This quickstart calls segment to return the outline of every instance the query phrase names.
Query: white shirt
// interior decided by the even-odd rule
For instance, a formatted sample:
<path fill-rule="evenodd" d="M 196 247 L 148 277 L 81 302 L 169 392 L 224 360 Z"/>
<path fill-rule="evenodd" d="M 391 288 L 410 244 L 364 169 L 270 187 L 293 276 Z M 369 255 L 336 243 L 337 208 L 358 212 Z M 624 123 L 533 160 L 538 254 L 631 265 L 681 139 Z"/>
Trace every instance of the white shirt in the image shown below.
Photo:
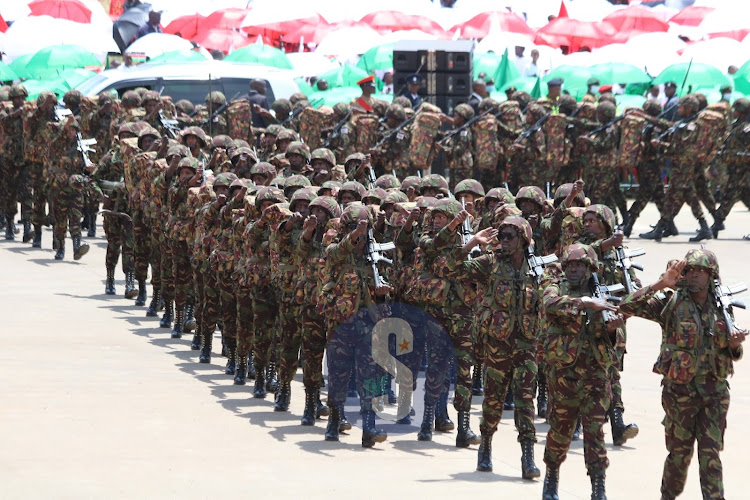
<path fill-rule="evenodd" d="M 522 76 L 527 77 L 534 77 L 539 76 L 539 68 L 533 61 L 528 63 L 522 72 Z"/>

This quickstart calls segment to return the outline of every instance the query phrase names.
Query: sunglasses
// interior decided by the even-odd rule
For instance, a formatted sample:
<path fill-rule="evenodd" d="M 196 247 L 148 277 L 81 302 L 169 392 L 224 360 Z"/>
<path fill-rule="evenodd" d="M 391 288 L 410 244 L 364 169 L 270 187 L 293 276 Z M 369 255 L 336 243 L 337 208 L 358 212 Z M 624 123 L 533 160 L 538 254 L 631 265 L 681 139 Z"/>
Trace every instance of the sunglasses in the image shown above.
<path fill-rule="evenodd" d="M 517 237 L 517 234 L 514 232 L 502 232 L 497 235 L 497 239 L 501 241 L 511 241 Z"/>

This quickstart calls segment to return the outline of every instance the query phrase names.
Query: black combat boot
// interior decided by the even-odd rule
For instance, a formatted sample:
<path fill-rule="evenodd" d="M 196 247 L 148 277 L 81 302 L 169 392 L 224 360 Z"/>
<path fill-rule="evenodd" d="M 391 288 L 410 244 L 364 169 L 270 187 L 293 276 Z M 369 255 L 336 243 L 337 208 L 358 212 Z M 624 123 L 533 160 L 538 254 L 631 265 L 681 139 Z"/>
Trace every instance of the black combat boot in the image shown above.
<path fill-rule="evenodd" d="M 183 323 L 184 313 L 182 308 L 176 308 L 175 315 L 175 319 L 172 332 L 171 333 L 171 338 L 177 339 L 182 337 L 183 329 L 182 330 Z"/>
<path fill-rule="evenodd" d="M 256 398 L 265 398 L 267 394 L 266 385 L 265 375 L 266 371 L 264 367 L 256 362 L 255 365 L 256 376 L 255 381 L 253 395 Z"/>
<path fill-rule="evenodd" d="M 346 416 L 343 404 L 338 408 L 339 414 L 339 424 L 338 428 L 339 432 L 345 432 L 351 430 L 352 425 Z"/>
<path fill-rule="evenodd" d="M 191 343 L 191 350 L 200 350 L 202 345 L 202 329 L 200 324 L 196 330 Z"/>
<path fill-rule="evenodd" d="M 42 244 L 42 225 L 34 225 L 34 233 L 33 238 L 32 247 L 37 248 L 41 248 Z"/>
<path fill-rule="evenodd" d="M 638 435 L 639 429 L 636 424 L 631 424 L 625 425 L 623 419 L 623 413 L 621 409 L 617 407 L 612 407 L 608 413 L 611 425 L 613 438 L 613 444 L 616 446 L 620 446 L 624 445 L 626 441 L 635 437 Z"/>
<path fill-rule="evenodd" d="M 138 306 L 145 306 L 147 298 L 147 292 L 145 280 L 138 280 L 138 290 L 134 305 Z"/>
<path fill-rule="evenodd" d="M 278 390 L 278 386 L 279 384 L 276 369 L 276 365 L 274 361 L 270 361 L 266 369 L 266 388 L 267 392 L 274 393 Z"/>
<path fill-rule="evenodd" d="M 160 328 L 169 328 L 172 326 L 173 314 L 173 302 L 173 300 L 165 301 L 164 313 L 160 321 Z"/>
<path fill-rule="evenodd" d="M 491 454 L 492 434 L 482 434 L 480 444 L 478 451 L 477 471 L 492 472 L 493 468 L 491 458 Z"/>
<path fill-rule="evenodd" d="M 559 469 L 547 466 L 544 480 L 542 500 L 559 500 L 558 492 L 559 474 Z"/>
<path fill-rule="evenodd" d="M 483 384 L 482 369 L 482 364 L 475 364 L 473 368 L 472 387 L 472 395 L 479 396 L 484 394 Z"/>
<path fill-rule="evenodd" d="M 15 240 L 15 234 L 13 230 L 14 227 L 13 218 L 14 217 L 8 216 L 6 218 L 5 236 L 5 240 L 9 240 L 10 241 Z"/>
<path fill-rule="evenodd" d="M 277 392 L 276 391 L 274 406 L 274 411 L 285 412 L 289 410 L 289 408 L 291 397 L 291 383 L 281 383 Z M 314 425 L 312 424 L 305 424 L 305 416 L 302 417 L 302 425 Z M 307 406 L 305 409 L 305 415 L 307 411 Z M 306 400 L 306 406 L 307 404 L 307 398 Z"/>
<path fill-rule="evenodd" d="M 458 432 L 456 440 L 456 446 L 458 447 L 465 448 L 474 445 L 479 444 L 481 440 L 480 436 L 478 436 L 471 430 L 469 425 L 470 419 L 470 413 L 467 411 L 458 411 Z"/>
<path fill-rule="evenodd" d="M 629 238 L 632 232 L 636 217 L 635 217 L 629 212 L 628 211 L 627 218 L 627 222 L 624 222 L 623 229 L 623 233 L 625 237 Z"/>
<path fill-rule="evenodd" d="M 679 236 L 679 232 L 674 222 L 673 218 L 670 218 L 667 222 L 667 226 L 664 232 L 663 237 L 675 236 Z"/>
<path fill-rule="evenodd" d="M 236 367 L 234 374 L 234 385 L 245 385 L 246 383 L 247 361 L 247 357 L 237 354 L 237 358 Z"/>
<path fill-rule="evenodd" d="M 521 456 L 522 476 L 523 479 L 534 479 L 540 477 L 540 471 L 537 467 L 534 460 L 534 442 L 530 439 L 525 439 L 521 441 L 522 457 Z"/>
<path fill-rule="evenodd" d="M 251 380 L 255 380 L 256 376 L 256 372 L 254 364 L 254 357 L 252 351 L 248 357 L 247 379 Z"/>
<path fill-rule="evenodd" d="M 81 243 L 81 236 L 76 236 L 72 238 L 73 244 L 74 256 L 74 260 L 79 260 L 88 252 L 90 248 L 87 243 Z"/>
<path fill-rule="evenodd" d="M 435 418 L 435 430 L 442 432 L 449 432 L 455 429 L 455 423 L 450 419 L 447 406 L 448 392 L 444 390 L 441 394 L 435 410 L 436 413 Z"/>
<path fill-rule="evenodd" d="M 158 316 L 159 305 L 161 298 L 161 292 L 160 288 L 154 288 L 152 299 L 147 310 L 146 315 L 148 317 L 154 317 Z M 145 281 L 144 283 L 144 297 L 145 295 Z M 137 299 L 136 301 L 136 305 L 139 305 Z M 141 281 L 138 285 L 140 286 Z"/>
<path fill-rule="evenodd" d="M 705 219 L 703 218 L 698 220 L 700 227 L 696 235 L 688 240 L 691 242 L 697 242 L 713 238 L 711 230 L 709 228 Z"/>
<path fill-rule="evenodd" d="M 387 437 L 386 431 L 375 428 L 375 418 L 376 416 L 374 411 L 370 410 L 363 413 L 362 447 L 370 448 L 374 446 L 374 444 L 386 441 Z"/>
<path fill-rule="evenodd" d="M 64 238 L 62 239 L 56 239 L 57 243 L 57 251 L 54 257 L 55 260 L 63 260 L 65 256 L 65 240 Z"/>
<path fill-rule="evenodd" d="M 301 421 L 301 425 L 307 426 L 311 426 L 315 424 L 315 407 L 316 403 L 315 398 L 315 391 L 311 389 L 305 388 L 305 405 Z"/>
<path fill-rule="evenodd" d="M 130 299 L 134 298 L 139 294 L 135 287 L 134 271 L 131 270 L 126 272 L 125 289 L 124 297 Z"/>
<path fill-rule="evenodd" d="M 711 227 L 711 230 L 713 238 L 716 239 L 718 238 L 719 231 L 724 230 L 725 227 L 723 218 L 717 214 L 714 217 L 714 223 Z"/>
<path fill-rule="evenodd" d="M 329 406 L 323 403 L 320 396 L 321 392 L 319 387 L 315 392 L 316 394 L 316 407 L 315 414 L 316 418 L 326 417 L 330 415 L 330 410 Z"/>
<path fill-rule="evenodd" d="M 96 236 L 96 230 L 97 212 L 96 210 L 92 210 L 89 214 L 89 221 L 90 221 L 87 234 L 87 237 L 92 238 Z"/>
<path fill-rule="evenodd" d="M 508 385 L 508 390 L 506 394 L 503 406 L 503 410 L 515 410 L 514 397 L 512 390 L 512 383 Z"/>
<path fill-rule="evenodd" d="M 419 441 L 432 441 L 433 433 L 433 423 L 434 419 L 435 405 L 425 403 L 423 418 L 420 430 L 417 437 Z"/>
<path fill-rule="evenodd" d="M 581 429 L 582 425 L 582 421 L 580 415 L 579 416 L 576 423 L 576 424 L 572 437 L 572 441 L 576 441 L 580 439 Z"/>
<path fill-rule="evenodd" d="M 115 277 L 114 279 L 115 269 L 113 268 L 107 268 L 106 273 L 105 290 L 105 294 L 110 295 L 116 295 L 115 284 Z"/>
<path fill-rule="evenodd" d="M 185 308 L 185 321 L 184 319 L 183 329 L 186 333 L 194 331 L 197 327 L 197 323 L 194 317 L 194 313 L 195 307 L 193 303 L 188 303 Z"/>
<path fill-rule="evenodd" d="M 607 500 L 605 489 L 605 480 L 606 476 L 604 470 L 590 470 L 589 473 L 590 478 L 592 487 L 591 500 Z"/>
<path fill-rule="evenodd" d="M 227 353 L 226 355 L 227 359 L 227 363 L 225 367 L 225 374 L 230 375 L 234 375 L 236 368 L 237 344 L 237 338 L 226 338 L 225 342 Z"/>
<path fill-rule="evenodd" d="M 537 416 L 540 418 L 547 418 L 548 409 L 548 405 L 547 388 L 546 379 L 543 375 L 539 375 L 538 379 L 537 392 L 538 390 L 537 399 Z"/>
<path fill-rule="evenodd" d="M 212 350 L 213 332 L 203 332 L 202 341 L 201 353 L 199 357 L 199 363 L 210 363 Z"/>
<path fill-rule="evenodd" d="M 23 223 L 24 230 L 22 239 L 23 243 L 27 243 L 32 240 L 34 236 L 34 232 L 31 228 L 31 224 L 29 220 L 24 220 Z"/>
<path fill-rule="evenodd" d="M 657 223 L 655 227 L 649 232 L 640 234 L 639 237 L 643 239 L 647 239 L 654 240 L 660 242 L 664 234 L 665 229 L 668 227 L 668 220 L 662 217 Z"/>
<path fill-rule="evenodd" d="M 338 407 L 332 406 L 327 426 L 325 433 L 325 441 L 339 441 L 339 436 L 340 414 Z"/>

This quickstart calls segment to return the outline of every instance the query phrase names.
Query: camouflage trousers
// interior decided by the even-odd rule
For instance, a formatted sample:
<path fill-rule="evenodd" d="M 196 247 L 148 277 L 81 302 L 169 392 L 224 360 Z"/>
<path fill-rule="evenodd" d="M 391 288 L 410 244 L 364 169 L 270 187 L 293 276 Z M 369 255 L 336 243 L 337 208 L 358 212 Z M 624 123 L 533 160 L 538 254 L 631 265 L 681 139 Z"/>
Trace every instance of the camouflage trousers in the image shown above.
<path fill-rule="evenodd" d="M 676 497 L 683 491 L 693 453 L 694 445 L 697 440 L 701 492 L 704 499 L 724 499 L 723 472 L 720 456 L 723 444 L 730 398 L 727 382 L 714 382 L 679 384 L 663 381 L 662 404 L 666 414 L 664 420 L 666 445 L 668 453 L 664 466 L 661 489 L 662 497 L 671 499 Z"/>
<path fill-rule="evenodd" d="M 162 285 L 161 289 L 165 303 L 173 301 L 175 292 L 175 285 L 173 273 L 173 249 L 169 241 L 166 236 L 162 235 L 159 242 L 159 254 L 161 274 L 161 279 Z M 138 266 L 138 259 L 136 259 L 136 266 Z M 146 265 L 146 271 L 148 268 Z"/>
<path fill-rule="evenodd" d="M 698 198 L 703 204 L 711 215 L 715 215 L 716 211 L 716 202 L 707 178 L 702 166 L 698 166 L 698 170 L 695 177 L 696 191 Z"/>
<path fill-rule="evenodd" d="M 450 179 L 449 178 L 450 189 L 454 193 L 456 184 L 457 184 L 463 180 L 473 178 L 473 172 L 471 167 L 467 167 L 462 164 L 459 166 L 455 166 L 449 165 Z"/>
<path fill-rule="evenodd" d="M 658 161 L 649 159 L 642 162 L 638 167 L 638 180 L 639 186 L 636 194 L 636 198 L 630 207 L 629 212 L 631 218 L 637 218 L 649 202 L 653 200 L 660 212 L 663 210 L 664 196 L 664 188 L 661 173 L 662 163 Z"/>
<path fill-rule="evenodd" d="M 385 373 L 375 362 L 372 355 L 372 329 L 374 325 L 368 316 L 360 311 L 344 323 L 335 328 L 329 335 L 327 352 L 328 374 L 329 383 L 328 390 L 328 406 L 342 406 L 346 401 L 347 393 L 352 367 L 356 370 L 356 379 L 361 411 L 367 412 L 372 410 L 372 398 L 384 395 Z"/>
<path fill-rule="evenodd" d="M 47 196 L 47 187 L 45 182 L 44 167 L 41 163 L 31 163 L 28 168 L 29 174 L 31 180 L 32 194 L 32 206 L 31 221 L 33 225 L 44 225 L 47 220 L 46 210 Z"/>
<path fill-rule="evenodd" d="M 302 341 L 302 326 L 301 319 L 302 307 L 295 302 L 293 292 L 280 292 L 279 303 L 279 322 L 280 326 L 279 331 L 279 383 L 291 383 L 296 373 L 298 366 L 299 353 Z"/>
<path fill-rule="evenodd" d="M 270 287 L 256 287 L 253 291 L 253 298 L 252 302 L 253 312 L 253 330 L 254 338 L 253 353 L 256 370 L 261 367 L 266 367 L 270 361 L 275 358 L 275 351 L 277 339 L 279 309 L 277 299 L 275 294 L 275 290 Z"/>
<path fill-rule="evenodd" d="M 63 240 L 68 229 L 72 238 L 81 237 L 81 210 L 82 200 L 81 191 L 79 185 L 71 184 L 78 177 L 83 177 L 76 175 L 71 175 L 69 185 L 53 185 L 50 190 L 50 199 L 52 203 L 54 223 L 54 237 L 58 240 Z"/>
<path fill-rule="evenodd" d="M 611 400 L 611 390 L 609 379 L 605 377 L 589 379 L 576 378 L 573 371 L 569 369 L 555 369 L 550 367 L 546 377 L 550 398 L 548 414 L 549 429 L 545 448 L 544 461 L 547 466 L 557 468 L 565 461 L 576 425 L 578 417 L 581 416 L 584 438 L 584 459 L 588 470 L 604 470 L 609 466 L 603 430 Z"/>
<path fill-rule="evenodd" d="M 105 263 L 107 269 L 115 269 L 122 253 L 122 270 L 125 273 L 134 269 L 133 242 L 133 228 L 132 221 L 129 221 L 122 217 L 110 215 L 105 215 L 103 223 L 107 244 Z"/>
<path fill-rule="evenodd" d="M 322 388 L 325 384 L 322 370 L 323 366 L 323 360 L 327 342 L 327 327 L 325 318 L 317 313 L 314 306 L 301 305 L 302 323 L 302 347 L 303 369 L 303 383 L 305 388 L 312 389 Z"/>
<path fill-rule="evenodd" d="M 188 302 L 189 298 L 192 302 L 192 269 L 190 263 L 190 251 L 186 241 L 180 240 L 172 240 L 168 243 L 171 249 L 172 262 L 172 277 L 174 290 L 175 310 L 182 310 Z"/>
<path fill-rule="evenodd" d="M 614 167 L 607 167 L 603 170 L 596 169 L 594 177 L 590 178 L 591 183 L 590 187 L 587 182 L 586 193 L 590 199 L 592 204 L 606 204 L 612 208 L 616 208 L 620 210 L 621 215 L 627 213 L 627 207 L 625 198 L 619 186 L 618 173 Z"/>
<path fill-rule="evenodd" d="M 191 265 L 193 280 L 194 302 L 194 318 L 197 325 L 202 328 L 203 324 L 203 314 L 205 291 L 205 286 L 204 275 L 202 268 L 203 263 L 194 259 L 191 261 Z"/>
<path fill-rule="evenodd" d="M 669 186 L 666 192 L 662 216 L 672 219 L 678 214 L 683 204 L 687 202 L 690 206 L 693 216 L 697 219 L 702 219 L 704 216 L 696 190 L 696 169 L 691 165 L 679 165 L 673 162 Z"/>
<path fill-rule="evenodd" d="M 511 171 L 511 177 L 514 183 L 520 187 L 525 186 L 538 186 L 545 192 L 546 181 L 552 181 L 547 165 L 543 163 L 520 164 L 514 162 Z"/>
<path fill-rule="evenodd" d="M 750 169 L 747 164 L 737 163 L 732 163 L 727 168 L 728 175 L 731 180 L 725 187 L 722 193 L 722 200 L 721 205 L 717 211 L 717 216 L 723 220 L 726 219 L 732 208 L 736 203 L 742 199 L 743 191 L 747 190 L 750 183 Z"/>
<path fill-rule="evenodd" d="M 499 165 L 496 170 L 486 170 L 476 169 L 477 171 L 475 178 L 478 178 L 486 190 L 504 185 L 506 179 L 505 172 Z M 517 188 L 510 186 L 514 179 L 510 178 L 508 180 L 509 186 L 512 192 L 516 192 Z"/>
<path fill-rule="evenodd" d="M 236 311 L 237 351 L 238 359 L 243 359 L 249 355 L 253 348 L 254 340 L 254 326 L 253 303 L 253 289 L 244 285 L 237 285 L 235 294 L 236 300 Z"/>
<path fill-rule="evenodd" d="M 555 179 L 555 183 L 557 186 L 561 185 L 565 183 L 573 183 L 579 179 L 579 174 L 581 169 L 581 165 L 579 161 L 575 160 L 570 160 L 569 163 L 559 168 L 556 175 Z"/>
<path fill-rule="evenodd" d="M 220 271 L 216 272 L 216 282 L 218 287 L 220 300 L 220 305 L 219 309 L 222 322 L 222 339 L 237 339 L 237 307 L 235 289 L 235 281 L 232 277 L 232 270 L 228 271 Z"/>
<path fill-rule="evenodd" d="M 484 400 L 482 405 L 483 415 L 480 425 L 480 430 L 483 435 L 491 435 L 495 433 L 502 417 L 503 407 L 509 384 L 513 392 L 515 408 L 514 413 L 519 442 L 525 440 L 536 441 L 536 431 L 534 423 L 534 386 L 537 374 L 536 355 L 537 346 L 535 341 L 523 338 L 513 333 L 510 338 L 502 340 L 493 335 L 488 336 L 484 344 L 484 360 L 486 371 Z"/>
<path fill-rule="evenodd" d="M 152 251 L 152 232 L 157 232 L 157 237 L 162 238 L 161 232 L 157 220 L 146 217 L 145 213 L 140 208 L 134 208 L 131 213 L 132 221 L 134 269 L 136 281 L 145 281 L 148 277 L 148 269 Z M 156 227 L 150 225 L 156 221 Z M 163 251 L 158 253 L 163 255 Z"/>
<path fill-rule="evenodd" d="M 163 280 L 163 276 L 167 275 L 167 279 L 171 279 L 171 266 L 166 265 L 166 259 L 161 250 L 161 240 L 164 236 L 160 229 L 158 221 L 151 219 L 152 229 L 149 237 L 150 253 L 148 261 L 144 266 L 142 262 L 135 261 L 135 275 L 137 280 L 144 276 L 148 276 L 148 262 L 150 262 L 151 270 L 151 283 L 154 290 L 162 290 Z M 140 265 L 141 269 L 138 269 Z M 169 269 L 164 268 L 169 267 Z"/>
<path fill-rule="evenodd" d="M 212 335 L 216 328 L 221 311 L 221 307 L 220 292 L 217 281 L 217 273 L 208 268 L 204 268 L 200 273 L 202 277 L 201 281 L 196 280 L 196 285 L 200 287 L 202 281 L 202 295 L 201 330 L 204 335 Z"/>
<path fill-rule="evenodd" d="M 31 180 L 28 167 L 23 164 L 13 164 L 8 158 L 0 158 L 0 192 L 2 192 L 2 196 L 0 209 L 4 210 L 6 217 L 14 218 L 18 212 L 18 203 L 21 203 L 21 217 L 23 221 L 30 221 L 32 211 Z"/>

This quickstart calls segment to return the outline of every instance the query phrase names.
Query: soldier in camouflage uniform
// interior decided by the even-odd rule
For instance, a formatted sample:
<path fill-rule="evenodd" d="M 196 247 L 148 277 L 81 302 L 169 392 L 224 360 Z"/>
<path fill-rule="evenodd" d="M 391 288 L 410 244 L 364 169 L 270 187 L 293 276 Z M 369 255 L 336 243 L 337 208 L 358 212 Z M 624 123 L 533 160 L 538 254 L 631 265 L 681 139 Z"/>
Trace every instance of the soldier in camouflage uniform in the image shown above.
<path fill-rule="evenodd" d="M 515 142 L 510 148 L 512 156 L 511 179 L 510 184 L 516 186 L 544 186 L 546 181 L 550 180 L 547 164 L 547 154 L 545 138 L 543 130 L 539 129 L 520 142 Z M 532 103 L 526 111 L 526 123 L 531 126 L 544 116 L 545 112 L 544 107 Z"/>
<path fill-rule="evenodd" d="M 200 121 L 200 127 L 208 136 L 220 135 L 224 135 L 228 134 L 228 124 L 225 111 L 217 114 L 213 116 L 214 112 L 226 104 L 227 100 L 223 93 L 218 91 L 213 91 L 206 95 L 205 102 L 205 111 L 199 112 L 196 116 L 196 121 Z"/>
<path fill-rule="evenodd" d="M 405 178 L 409 173 L 409 147 L 411 139 L 411 133 L 406 126 L 397 132 L 391 137 L 380 147 L 369 151 L 373 156 L 376 173 L 384 173 L 396 175 L 399 178 Z M 388 109 L 386 113 L 386 123 L 387 127 L 383 132 L 384 136 L 389 134 L 406 120 L 406 115 L 403 107 L 393 103 Z"/>
<path fill-rule="evenodd" d="M 8 93 L 13 106 L 0 112 L 0 127 L 3 137 L 0 153 L 0 182 L 3 186 L 7 198 L 3 200 L 4 205 L 0 209 L 5 215 L 6 231 L 5 240 L 15 240 L 14 227 L 14 219 L 18 211 L 18 203 L 21 203 L 21 217 L 24 228 L 23 237 L 24 244 L 33 238 L 31 227 L 32 204 L 31 183 L 29 168 L 24 157 L 24 115 L 25 111 L 24 102 L 29 93 L 22 84 L 12 85 Z"/>
<path fill-rule="evenodd" d="M 34 228 L 32 247 L 41 248 L 42 227 L 47 221 L 46 209 L 47 193 L 45 166 L 48 148 L 52 138 L 47 124 L 56 121 L 54 109 L 57 101 L 55 96 L 52 92 L 44 91 L 37 96 L 36 107 L 26 113 L 24 124 L 24 149 L 25 159 L 29 166 L 29 172 L 32 184 L 32 207 L 31 222 Z"/>
<path fill-rule="evenodd" d="M 311 153 L 309 147 L 301 141 L 292 141 L 282 155 L 288 160 L 288 166 L 279 171 L 278 177 L 282 178 L 286 178 L 297 175 L 309 178 L 312 174 L 312 169 L 309 164 L 311 157 Z"/>
<path fill-rule="evenodd" d="M 591 274 L 598 271 L 598 260 L 592 247 L 580 244 L 572 244 L 564 251 L 561 261 L 566 280 L 549 284 L 543 291 L 542 310 L 547 322 L 545 331 L 544 350 L 548 367 L 547 380 L 551 396 L 548 420 L 550 424 L 544 458 L 547 468 L 544 483 L 543 500 L 558 499 L 559 468 L 566 458 L 578 416 L 582 417 L 585 444 L 584 457 L 592 485 L 592 500 L 605 500 L 605 475 L 608 464 L 603 427 L 611 399 L 609 369 L 617 360 L 610 335 L 623 324 L 622 318 L 614 314 L 617 308 L 604 299 L 591 297 Z M 605 313 L 612 316 L 609 322 L 605 322 Z"/>
<path fill-rule="evenodd" d="M 466 127 L 457 134 L 452 137 L 449 142 L 441 147 L 446 153 L 450 175 L 450 186 L 451 190 L 455 190 L 455 186 L 463 179 L 468 179 L 472 177 L 474 168 L 472 152 L 472 135 L 470 127 Z M 454 110 L 454 115 L 452 119 L 454 128 L 458 129 L 475 116 L 473 108 L 467 104 L 459 104 Z"/>
<path fill-rule="evenodd" d="M 720 283 L 719 266 L 715 254 L 708 250 L 690 250 L 683 260 L 672 265 L 658 281 L 623 298 L 620 308 L 623 313 L 641 317 L 658 323 L 662 328 L 661 351 L 652 371 L 663 376 L 662 405 L 665 411 L 664 426 L 668 455 L 665 461 L 661 487 L 661 500 L 673 500 L 683 491 L 695 444 L 697 440 L 701 490 L 704 499 L 724 499 L 722 466 L 720 458 L 730 399 L 727 377 L 733 373 L 733 362 L 741 359 L 746 331 L 730 328 L 722 318 L 722 314 L 713 297 L 715 283 Z"/>

